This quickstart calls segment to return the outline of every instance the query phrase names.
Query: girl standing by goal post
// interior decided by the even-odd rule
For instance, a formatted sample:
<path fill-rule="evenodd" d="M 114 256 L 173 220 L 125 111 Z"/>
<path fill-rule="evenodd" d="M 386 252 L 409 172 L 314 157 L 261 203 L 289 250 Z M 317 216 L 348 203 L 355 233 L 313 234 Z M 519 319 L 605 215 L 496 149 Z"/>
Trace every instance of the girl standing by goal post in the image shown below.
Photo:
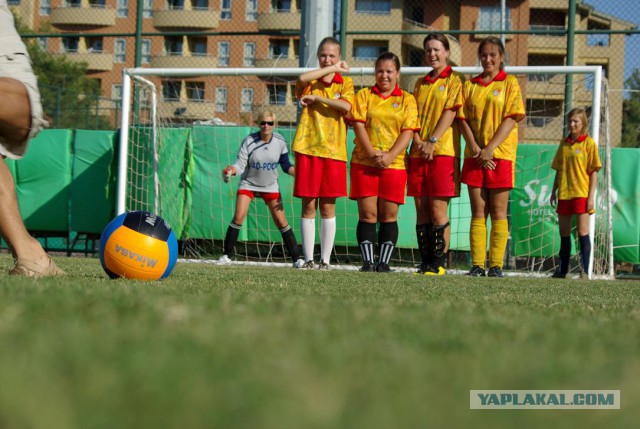
<path fill-rule="evenodd" d="M 448 209 L 450 199 L 460 195 L 460 135 L 457 125 L 452 127 L 457 111 L 462 106 L 462 75 L 453 71 L 448 61 L 450 54 L 449 40 L 443 35 L 434 33 L 426 36 L 423 43 L 425 63 L 433 68 L 431 72 L 416 81 L 413 94 L 417 101 L 420 130 L 413 135 L 413 142 L 410 150 L 407 196 L 414 196 L 416 211 L 416 233 L 421 260 L 421 265 L 416 273 L 428 275 L 445 275 L 445 260 L 448 249 L 450 235 Z"/>
<path fill-rule="evenodd" d="M 390 52 L 385 52 L 378 57 L 375 64 L 375 85 L 358 91 L 350 116 L 355 134 L 355 145 L 351 159 L 350 177 L 351 181 L 350 198 L 357 201 L 359 219 L 356 232 L 364 266 L 359 271 L 370 272 L 390 272 L 389 263 L 399 235 L 397 220 L 399 206 L 405 202 L 407 148 L 414 133 L 419 130 L 416 101 L 413 95 L 399 88 L 400 61 L 396 55 Z M 378 238 L 379 254 L 378 263 L 374 264 L 374 251 L 376 240 L 376 226 L 379 222 Z"/>
<path fill-rule="evenodd" d="M 303 108 L 301 113 L 292 148 L 295 154 L 298 173 L 295 178 L 294 195 L 302 200 L 301 221 L 301 236 L 305 262 L 303 268 L 314 268 L 315 223 L 316 211 L 319 204 L 321 219 L 320 243 L 321 253 L 319 269 L 328 269 L 336 232 L 335 202 L 337 197 L 345 197 L 347 193 L 347 151 L 346 146 L 347 126 L 343 117 L 350 111 L 354 96 L 354 88 L 351 78 L 340 75 L 349 71 L 349 65 L 340 59 L 340 42 L 334 38 L 326 37 L 319 45 L 317 52 L 320 68 L 302 74 L 296 83 L 295 92 Z"/>
<path fill-rule="evenodd" d="M 596 143 L 588 134 L 589 120 L 584 108 L 573 108 L 568 115 L 568 122 L 570 134 L 561 142 L 551 166 L 556 172 L 550 204 L 557 207 L 561 244 L 559 256 L 560 264 L 559 269 L 553 274 L 553 278 L 566 278 L 569 270 L 569 264 L 571 249 L 571 234 L 572 217 L 576 217 L 582 268 L 579 278 L 588 278 L 591 244 L 589 233 L 589 216 L 595 213 L 595 196 L 598 172 L 602 166 Z"/>
<path fill-rule="evenodd" d="M 518 142 L 518 123 L 526 116 L 520 87 L 516 78 L 504 72 L 505 49 L 500 39 L 490 36 L 481 42 L 478 49 L 478 56 L 483 70 L 481 74 L 465 82 L 463 90 L 463 106 L 458 112 L 460 130 L 466 141 L 465 156 L 462 174 L 462 182 L 467 184 L 471 206 L 470 244 L 472 268 L 467 275 L 474 276 L 484 276 L 487 238 L 487 217 L 491 217 L 491 225 L 489 253 L 489 277 L 503 277 L 502 267 L 509 234 L 507 211 L 510 190 L 514 187 L 516 153 Z"/>

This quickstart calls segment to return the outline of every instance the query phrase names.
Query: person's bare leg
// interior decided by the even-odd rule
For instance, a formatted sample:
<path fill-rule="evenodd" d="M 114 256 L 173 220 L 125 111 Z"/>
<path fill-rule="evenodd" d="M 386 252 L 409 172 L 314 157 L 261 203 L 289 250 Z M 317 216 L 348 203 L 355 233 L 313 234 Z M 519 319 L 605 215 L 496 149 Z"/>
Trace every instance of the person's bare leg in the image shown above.
<path fill-rule="evenodd" d="M 0 135 L 3 141 L 10 144 L 23 142 L 28 136 L 31 120 L 31 108 L 27 92 L 25 86 L 20 82 L 14 79 L 8 78 L 0 78 L 0 93 L 2 101 L 0 104 Z"/>

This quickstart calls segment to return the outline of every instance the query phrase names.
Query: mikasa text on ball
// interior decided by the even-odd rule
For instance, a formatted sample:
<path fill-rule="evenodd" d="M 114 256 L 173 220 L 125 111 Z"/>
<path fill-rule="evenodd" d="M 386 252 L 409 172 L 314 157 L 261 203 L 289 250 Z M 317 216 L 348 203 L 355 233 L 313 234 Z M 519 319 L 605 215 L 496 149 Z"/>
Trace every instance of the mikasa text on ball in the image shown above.
<path fill-rule="evenodd" d="M 168 276 L 174 267 L 177 259 L 177 240 L 173 231 L 165 220 L 153 213 L 145 211 L 131 211 L 118 216 L 109 223 L 102 233 L 99 248 L 101 263 L 104 270 L 112 278 L 124 277 L 129 279 L 156 280 L 162 279 Z"/>

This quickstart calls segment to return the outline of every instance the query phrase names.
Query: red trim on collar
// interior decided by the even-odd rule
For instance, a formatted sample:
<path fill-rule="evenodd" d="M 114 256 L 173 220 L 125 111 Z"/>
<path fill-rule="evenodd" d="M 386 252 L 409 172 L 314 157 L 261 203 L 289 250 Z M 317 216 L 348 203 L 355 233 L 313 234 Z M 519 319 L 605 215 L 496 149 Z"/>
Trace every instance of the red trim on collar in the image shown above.
<path fill-rule="evenodd" d="M 392 92 L 387 96 L 383 96 L 380 90 L 377 86 L 377 84 L 372 87 L 371 92 L 379 96 L 384 99 L 388 98 L 391 96 L 400 96 L 402 95 L 402 91 L 396 83 L 396 85 Z"/>
<path fill-rule="evenodd" d="M 496 75 L 492 81 L 486 83 L 482 80 L 482 76 L 481 74 L 471 79 L 471 82 L 480 84 L 481 85 L 486 87 L 490 84 L 495 81 L 503 81 L 507 78 L 507 74 L 504 70 L 500 70 L 498 74 Z"/>
<path fill-rule="evenodd" d="M 447 66 L 439 75 L 434 78 L 431 77 L 431 73 L 427 74 L 424 78 L 424 81 L 428 83 L 432 84 L 437 81 L 437 80 L 442 78 L 443 79 L 449 77 L 452 73 L 453 71 L 451 66 Z"/>
<path fill-rule="evenodd" d="M 334 83 L 340 84 L 344 82 L 344 80 L 342 76 L 338 73 L 336 72 L 334 75 L 333 79 L 329 82 L 328 83 L 321 79 L 320 80 L 324 85 L 328 87 L 332 85 Z"/>
<path fill-rule="evenodd" d="M 572 144 L 572 145 L 579 142 L 584 142 L 587 138 L 589 136 L 585 135 L 580 135 L 575 141 L 571 139 L 571 135 L 569 135 L 565 138 L 565 142 L 568 143 Z"/>

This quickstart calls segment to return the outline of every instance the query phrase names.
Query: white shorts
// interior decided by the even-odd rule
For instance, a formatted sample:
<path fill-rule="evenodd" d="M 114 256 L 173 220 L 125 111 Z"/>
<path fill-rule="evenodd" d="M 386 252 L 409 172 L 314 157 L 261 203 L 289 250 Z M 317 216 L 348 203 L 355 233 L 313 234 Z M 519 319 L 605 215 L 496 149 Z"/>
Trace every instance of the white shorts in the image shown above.
<path fill-rule="evenodd" d="M 31 109 L 31 122 L 30 131 L 27 139 L 23 143 L 8 145 L 0 137 L 0 155 L 15 159 L 22 158 L 26 152 L 28 141 L 39 133 L 39 131 L 48 125 L 47 121 L 44 119 L 39 90 L 37 84 L 37 80 L 32 70 L 31 63 L 27 54 L 20 53 L 0 55 L 0 77 L 11 78 L 22 82 L 25 86 L 29 97 Z"/>

